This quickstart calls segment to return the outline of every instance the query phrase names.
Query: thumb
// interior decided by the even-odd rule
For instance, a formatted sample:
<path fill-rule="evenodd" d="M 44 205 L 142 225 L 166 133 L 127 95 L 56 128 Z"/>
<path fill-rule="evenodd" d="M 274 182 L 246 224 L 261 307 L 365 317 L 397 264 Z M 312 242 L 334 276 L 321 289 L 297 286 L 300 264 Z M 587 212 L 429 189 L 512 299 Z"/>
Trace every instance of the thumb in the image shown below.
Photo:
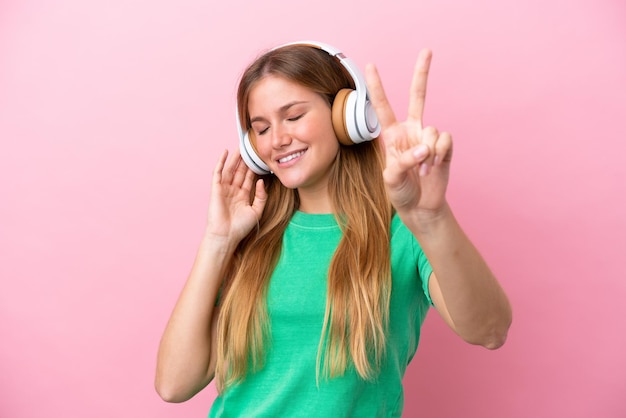
<path fill-rule="evenodd" d="M 385 179 L 392 187 L 394 183 L 401 182 L 406 172 L 414 168 L 427 159 L 430 154 L 430 149 L 426 146 L 422 144 L 400 153 L 396 153 L 395 158 L 391 159 L 388 159 L 386 168 L 385 169 Z"/>
<path fill-rule="evenodd" d="M 268 196 L 264 186 L 264 183 L 262 179 L 258 179 L 255 186 L 255 195 L 252 204 L 252 209 L 256 212 L 258 217 L 260 218 L 265 206 Z"/>

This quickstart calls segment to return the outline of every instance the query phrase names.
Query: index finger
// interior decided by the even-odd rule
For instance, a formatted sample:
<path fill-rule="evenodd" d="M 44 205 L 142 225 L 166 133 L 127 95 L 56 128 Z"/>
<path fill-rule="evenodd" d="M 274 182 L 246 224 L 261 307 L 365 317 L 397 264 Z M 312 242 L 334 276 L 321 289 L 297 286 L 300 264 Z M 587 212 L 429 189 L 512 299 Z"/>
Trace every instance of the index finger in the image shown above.
<path fill-rule="evenodd" d="M 391 107 L 384 91 L 380 77 L 376 68 L 373 64 L 368 64 L 366 67 L 365 77 L 371 103 L 375 111 L 380 124 L 382 128 L 388 127 L 396 122 L 395 115 Z"/>
<path fill-rule="evenodd" d="M 423 49 L 420 53 L 417 60 L 411 86 L 409 98 L 408 119 L 417 121 L 421 126 L 425 104 L 428 77 L 430 64 L 432 56 L 432 52 L 427 49 Z"/>

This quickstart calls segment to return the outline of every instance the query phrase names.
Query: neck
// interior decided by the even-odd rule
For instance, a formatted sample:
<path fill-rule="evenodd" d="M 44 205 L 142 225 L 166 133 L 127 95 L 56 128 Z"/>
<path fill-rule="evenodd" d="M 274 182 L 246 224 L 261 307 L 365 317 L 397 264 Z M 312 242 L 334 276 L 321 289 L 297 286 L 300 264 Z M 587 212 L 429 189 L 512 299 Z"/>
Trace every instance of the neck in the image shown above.
<path fill-rule="evenodd" d="M 322 214 L 333 213 L 333 206 L 328 192 L 328 188 L 324 187 L 323 189 L 309 190 L 311 189 L 298 189 L 298 194 L 300 202 L 299 210 L 306 213 L 315 214 Z"/>

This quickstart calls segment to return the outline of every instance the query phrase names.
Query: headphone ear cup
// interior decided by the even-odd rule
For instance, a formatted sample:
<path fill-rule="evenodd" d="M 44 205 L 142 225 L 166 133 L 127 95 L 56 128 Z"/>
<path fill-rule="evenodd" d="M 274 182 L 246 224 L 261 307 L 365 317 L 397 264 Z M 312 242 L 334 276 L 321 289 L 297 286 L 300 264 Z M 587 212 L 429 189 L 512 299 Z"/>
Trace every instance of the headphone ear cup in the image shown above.
<path fill-rule="evenodd" d="M 351 110 L 346 108 L 349 96 L 353 93 L 356 93 L 351 89 L 346 88 L 340 90 L 335 97 L 331 111 L 332 123 L 335 133 L 340 143 L 347 146 L 355 144 L 354 143 L 349 132 L 346 119 L 350 116 L 347 112 Z"/>
<path fill-rule="evenodd" d="M 380 130 L 380 126 L 373 108 L 367 99 L 359 100 L 357 91 L 346 88 L 339 91 L 336 96 L 332 109 L 332 120 L 335 133 L 340 143 L 344 145 L 351 145 L 372 140 L 379 136 Z"/>
<path fill-rule="evenodd" d="M 270 169 L 259 156 L 254 144 L 256 139 L 253 132 L 248 131 L 241 137 L 240 144 L 240 153 L 247 166 L 255 173 L 260 175 L 270 174 Z"/>

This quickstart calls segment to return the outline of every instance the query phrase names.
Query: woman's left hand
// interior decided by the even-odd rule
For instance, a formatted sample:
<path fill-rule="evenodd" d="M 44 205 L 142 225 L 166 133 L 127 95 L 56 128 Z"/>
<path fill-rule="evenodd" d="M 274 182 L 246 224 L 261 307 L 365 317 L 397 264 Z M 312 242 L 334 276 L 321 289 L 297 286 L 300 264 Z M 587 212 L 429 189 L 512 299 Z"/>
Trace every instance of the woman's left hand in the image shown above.
<path fill-rule="evenodd" d="M 448 132 L 440 132 L 433 126 L 423 126 L 423 117 L 429 68 L 432 55 L 429 50 L 422 50 L 418 57 L 411 86 L 407 120 L 403 122 L 397 120 L 384 91 L 378 72 L 374 65 L 368 65 L 366 69 L 366 79 L 372 103 L 381 125 L 381 133 L 379 138 L 384 142 L 386 164 L 383 174 L 385 184 L 393 206 L 400 214 L 413 210 L 426 213 L 436 213 L 446 206 L 446 191 L 452 154 L 452 138 Z"/>

